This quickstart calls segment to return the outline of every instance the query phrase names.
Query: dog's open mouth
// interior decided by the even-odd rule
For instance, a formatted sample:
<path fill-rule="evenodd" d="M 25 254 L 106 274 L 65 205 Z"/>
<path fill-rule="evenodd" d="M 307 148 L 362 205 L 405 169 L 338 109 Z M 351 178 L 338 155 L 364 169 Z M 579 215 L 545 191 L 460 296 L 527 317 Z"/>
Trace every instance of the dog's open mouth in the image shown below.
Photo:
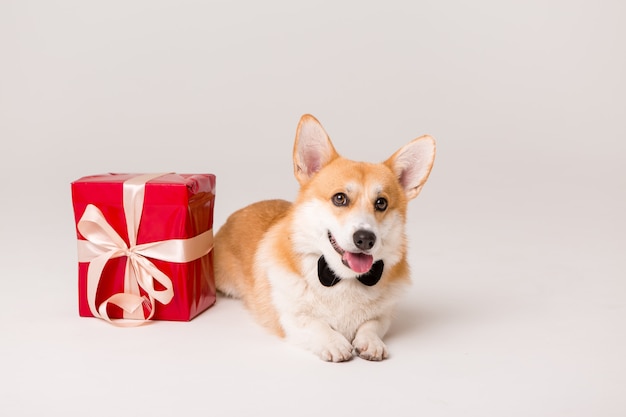
<path fill-rule="evenodd" d="M 367 272 L 371 269 L 373 262 L 373 256 L 365 253 L 359 253 L 349 252 L 340 247 L 337 242 L 333 235 L 328 231 L 328 237 L 330 242 L 332 246 L 339 255 L 341 255 L 343 264 L 355 272 L 359 274 L 363 274 Z"/>

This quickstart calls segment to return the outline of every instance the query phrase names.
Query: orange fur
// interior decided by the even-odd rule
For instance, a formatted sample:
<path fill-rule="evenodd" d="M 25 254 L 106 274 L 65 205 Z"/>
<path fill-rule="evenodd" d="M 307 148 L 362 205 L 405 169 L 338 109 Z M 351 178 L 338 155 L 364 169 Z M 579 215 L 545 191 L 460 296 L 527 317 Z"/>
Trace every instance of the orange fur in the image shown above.
<path fill-rule="evenodd" d="M 272 306 L 270 293 L 267 281 L 256 279 L 252 260 L 259 242 L 270 227 L 285 217 L 292 203 L 282 200 L 269 200 L 253 204 L 234 213 L 215 236 L 215 276 L 217 288 L 227 295 L 242 299 L 248 308 L 253 311 L 259 322 L 280 336 L 284 336 L 275 310 Z"/>

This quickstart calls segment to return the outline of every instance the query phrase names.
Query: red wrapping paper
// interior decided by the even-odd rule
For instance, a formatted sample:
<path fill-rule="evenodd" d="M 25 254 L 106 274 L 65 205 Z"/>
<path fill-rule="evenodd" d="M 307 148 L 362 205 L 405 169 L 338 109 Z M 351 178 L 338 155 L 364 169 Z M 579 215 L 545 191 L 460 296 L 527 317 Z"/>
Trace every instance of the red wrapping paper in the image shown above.
<path fill-rule="evenodd" d="M 211 174 L 166 174 L 146 182 L 144 201 L 136 239 L 137 245 L 174 239 L 188 239 L 212 229 L 215 195 L 215 176 Z M 149 259 L 158 269 L 171 279 L 173 287 L 173 296 L 167 304 L 155 302 L 152 319 L 165 320 L 188 321 L 213 305 L 216 299 L 213 269 L 213 254 L 212 250 L 197 259 L 183 263 Z M 96 206 L 120 237 L 129 245 L 127 223 L 123 205 L 123 183 L 138 174 L 105 174 L 85 177 L 72 182 L 72 199 L 77 226 L 88 205 Z M 124 280 L 127 257 L 122 256 L 108 260 L 100 276 L 95 297 L 95 305 L 99 306 L 111 295 L 125 292 Z M 93 317 L 88 301 L 87 280 L 89 262 L 78 262 L 78 304 L 80 317 Z M 123 317 L 122 309 L 110 304 L 107 309 L 109 317 L 114 319 Z M 76 233 L 79 240 L 86 240 L 77 227 Z"/>

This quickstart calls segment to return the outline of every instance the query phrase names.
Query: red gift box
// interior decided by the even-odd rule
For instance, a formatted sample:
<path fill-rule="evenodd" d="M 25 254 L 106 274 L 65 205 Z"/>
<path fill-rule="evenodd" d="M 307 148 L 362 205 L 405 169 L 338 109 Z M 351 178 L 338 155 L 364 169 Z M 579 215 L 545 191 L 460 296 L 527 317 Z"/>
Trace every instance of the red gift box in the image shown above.
<path fill-rule="evenodd" d="M 188 321 L 214 304 L 216 297 L 213 270 L 213 215 L 215 196 L 215 176 L 211 174 L 108 174 L 84 177 L 71 183 L 72 197 L 78 237 L 78 272 L 79 314 L 84 317 L 99 317 L 121 325 L 136 325 L 152 319 Z"/>

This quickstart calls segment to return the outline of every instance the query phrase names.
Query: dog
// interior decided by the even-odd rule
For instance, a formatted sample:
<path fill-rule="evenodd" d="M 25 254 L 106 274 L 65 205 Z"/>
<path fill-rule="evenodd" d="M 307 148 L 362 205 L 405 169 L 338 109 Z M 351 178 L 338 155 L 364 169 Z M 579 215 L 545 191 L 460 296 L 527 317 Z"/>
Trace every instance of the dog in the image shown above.
<path fill-rule="evenodd" d="M 388 358 L 388 350 L 382 339 L 390 326 L 394 308 L 410 281 L 405 227 L 408 201 L 416 197 L 429 177 L 435 157 L 435 140 L 427 135 L 417 138 L 404 146 L 382 163 L 357 162 L 343 158 L 338 154 L 325 130 L 314 116 L 306 114 L 299 120 L 293 151 L 294 174 L 301 187 L 293 204 L 283 200 L 270 200 L 254 203 L 231 214 L 215 236 L 214 259 L 216 287 L 222 294 L 241 299 L 259 323 L 286 340 L 311 351 L 325 361 L 340 362 L 350 360 L 355 354 L 367 360 L 378 361 Z"/>

